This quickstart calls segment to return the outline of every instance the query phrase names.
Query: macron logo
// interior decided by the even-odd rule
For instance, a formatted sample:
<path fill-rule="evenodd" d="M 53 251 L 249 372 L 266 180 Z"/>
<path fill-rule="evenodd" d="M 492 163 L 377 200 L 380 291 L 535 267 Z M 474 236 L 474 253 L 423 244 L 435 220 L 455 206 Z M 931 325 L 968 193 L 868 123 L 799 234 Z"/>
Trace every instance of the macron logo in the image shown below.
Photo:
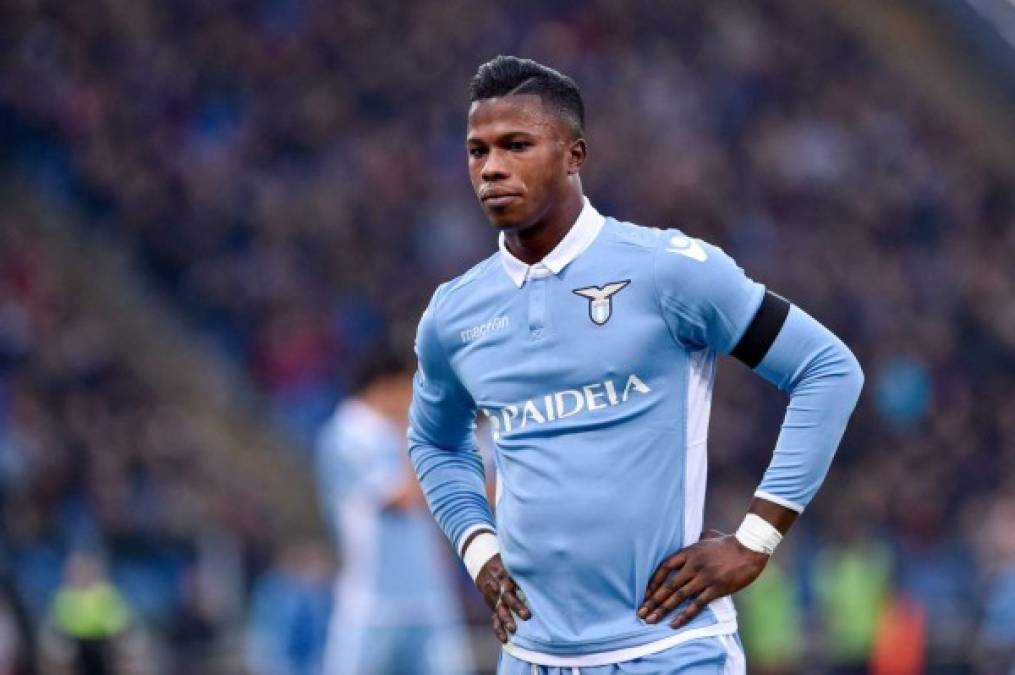
<path fill-rule="evenodd" d="M 707 259 L 707 255 L 703 247 L 698 241 L 679 235 L 674 235 L 669 241 L 669 245 L 665 250 L 668 252 L 685 256 L 699 262 L 705 262 Z"/>
<path fill-rule="evenodd" d="M 631 396 L 648 394 L 652 389 L 635 374 L 630 374 L 627 379 L 616 382 L 611 379 L 582 386 L 575 389 L 566 389 L 554 392 L 535 399 L 530 399 L 516 405 L 508 405 L 496 410 L 481 409 L 490 420 L 494 441 L 498 440 L 504 435 L 534 425 L 541 425 L 582 413 L 620 405 L 628 401 Z"/>
<path fill-rule="evenodd" d="M 460 336 L 463 343 L 467 343 L 481 338 L 493 332 L 507 328 L 510 322 L 508 316 L 498 316 L 486 322 L 460 331 Z"/>

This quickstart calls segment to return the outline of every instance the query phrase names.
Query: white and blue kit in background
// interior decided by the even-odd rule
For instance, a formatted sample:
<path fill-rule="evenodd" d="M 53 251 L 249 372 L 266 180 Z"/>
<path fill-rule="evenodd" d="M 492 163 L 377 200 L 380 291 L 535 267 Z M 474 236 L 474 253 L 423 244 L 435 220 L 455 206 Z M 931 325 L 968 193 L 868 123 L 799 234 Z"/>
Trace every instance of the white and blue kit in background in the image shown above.
<path fill-rule="evenodd" d="M 434 517 L 457 548 L 478 528 L 495 529 L 504 564 L 524 593 L 533 618 L 518 622 L 500 669 L 509 673 L 513 662 L 559 668 L 603 666 L 645 659 L 693 640 L 735 635 L 736 613 L 731 598 L 718 599 L 682 629 L 644 623 L 636 615 L 650 577 L 663 558 L 700 539 L 706 484 L 706 440 L 716 357 L 734 349 L 760 307 L 765 291 L 719 249 L 674 230 L 649 229 L 603 217 L 586 201 L 580 217 L 559 245 L 542 262 L 529 266 L 513 257 L 505 246 L 465 274 L 439 287 L 421 320 L 417 337 L 418 368 L 410 417 L 410 454 Z M 791 308 L 780 333 L 755 371 L 792 395 L 773 460 L 756 495 L 801 511 L 821 484 L 863 381 L 856 360 L 840 341 L 797 307 Z M 488 418 L 495 434 L 497 478 L 496 522 L 484 494 L 482 463 L 473 448 L 473 420 L 477 411 Z"/>
<path fill-rule="evenodd" d="M 323 672 L 327 675 L 459 675 L 472 672 L 471 655 L 453 579 L 454 570 L 447 564 L 447 546 L 425 508 L 393 509 L 385 507 L 406 482 L 405 430 L 354 397 L 343 402 L 322 430 L 317 443 L 317 465 L 322 507 L 336 534 L 341 562 L 335 589 L 335 606 L 330 625 Z"/>

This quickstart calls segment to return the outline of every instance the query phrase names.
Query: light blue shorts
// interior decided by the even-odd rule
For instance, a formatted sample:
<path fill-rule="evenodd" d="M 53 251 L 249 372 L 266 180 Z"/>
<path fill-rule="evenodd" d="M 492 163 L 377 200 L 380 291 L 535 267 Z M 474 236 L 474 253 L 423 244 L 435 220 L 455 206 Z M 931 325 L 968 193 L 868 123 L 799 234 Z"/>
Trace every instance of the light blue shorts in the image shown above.
<path fill-rule="evenodd" d="M 497 675 L 745 675 L 746 669 L 744 653 L 738 636 L 734 634 L 721 636 L 694 639 L 654 654 L 611 665 L 583 667 L 553 667 L 533 665 L 501 652 Z"/>

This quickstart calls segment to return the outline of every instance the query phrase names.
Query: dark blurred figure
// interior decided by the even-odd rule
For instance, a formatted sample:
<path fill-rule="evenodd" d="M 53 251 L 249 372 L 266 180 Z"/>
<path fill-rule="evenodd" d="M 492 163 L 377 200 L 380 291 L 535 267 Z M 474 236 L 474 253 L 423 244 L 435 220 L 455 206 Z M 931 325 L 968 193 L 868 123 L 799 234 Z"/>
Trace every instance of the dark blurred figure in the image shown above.
<path fill-rule="evenodd" d="M 213 659 L 221 631 L 207 593 L 201 593 L 200 580 L 196 571 L 190 570 L 181 580 L 181 600 L 179 609 L 174 615 L 166 637 L 171 651 L 170 660 L 173 665 L 173 672 L 185 672 L 188 666 L 197 663 L 207 666 Z M 213 672 L 206 668 L 199 673 Z"/>
<path fill-rule="evenodd" d="M 326 551 L 317 544 L 308 542 L 286 546 L 279 554 L 276 562 L 255 585 L 251 602 L 250 617 L 247 633 L 246 656 L 247 668 L 252 675 L 320 675 L 331 604 L 330 599 L 332 565 Z"/>
<path fill-rule="evenodd" d="M 0 582 L 0 675 L 32 675 L 36 672 L 33 657 L 33 642 L 27 617 L 8 578 L 2 578 Z"/>

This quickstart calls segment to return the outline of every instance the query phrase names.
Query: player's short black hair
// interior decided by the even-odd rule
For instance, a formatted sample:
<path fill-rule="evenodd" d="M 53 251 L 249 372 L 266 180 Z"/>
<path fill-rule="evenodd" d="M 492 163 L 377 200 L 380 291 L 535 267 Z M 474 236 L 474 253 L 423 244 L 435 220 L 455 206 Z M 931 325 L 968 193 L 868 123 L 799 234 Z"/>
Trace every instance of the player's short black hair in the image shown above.
<path fill-rule="evenodd" d="M 542 98 L 544 102 L 550 105 L 570 123 L 576 135 L 583 135 L 585 122 L 584 105 L 580 90 L 572 78 L 533 60 L 506 55 L 500 55 L 480 66 L 470 82 L 470 100 L 474 102 L 480 100 L 519 94 L 533 94 Z"/>
<path fill-rule="evenodd" d="M 404 353 L 386 345 L 380 345 L 372 348 L 363 358 L 359 359 L 353 370 L 349 383 L 352 394 L 357 394 L 362 392 L 376 382 L 385 378 L 412 373 L 416 364 Z"/>

